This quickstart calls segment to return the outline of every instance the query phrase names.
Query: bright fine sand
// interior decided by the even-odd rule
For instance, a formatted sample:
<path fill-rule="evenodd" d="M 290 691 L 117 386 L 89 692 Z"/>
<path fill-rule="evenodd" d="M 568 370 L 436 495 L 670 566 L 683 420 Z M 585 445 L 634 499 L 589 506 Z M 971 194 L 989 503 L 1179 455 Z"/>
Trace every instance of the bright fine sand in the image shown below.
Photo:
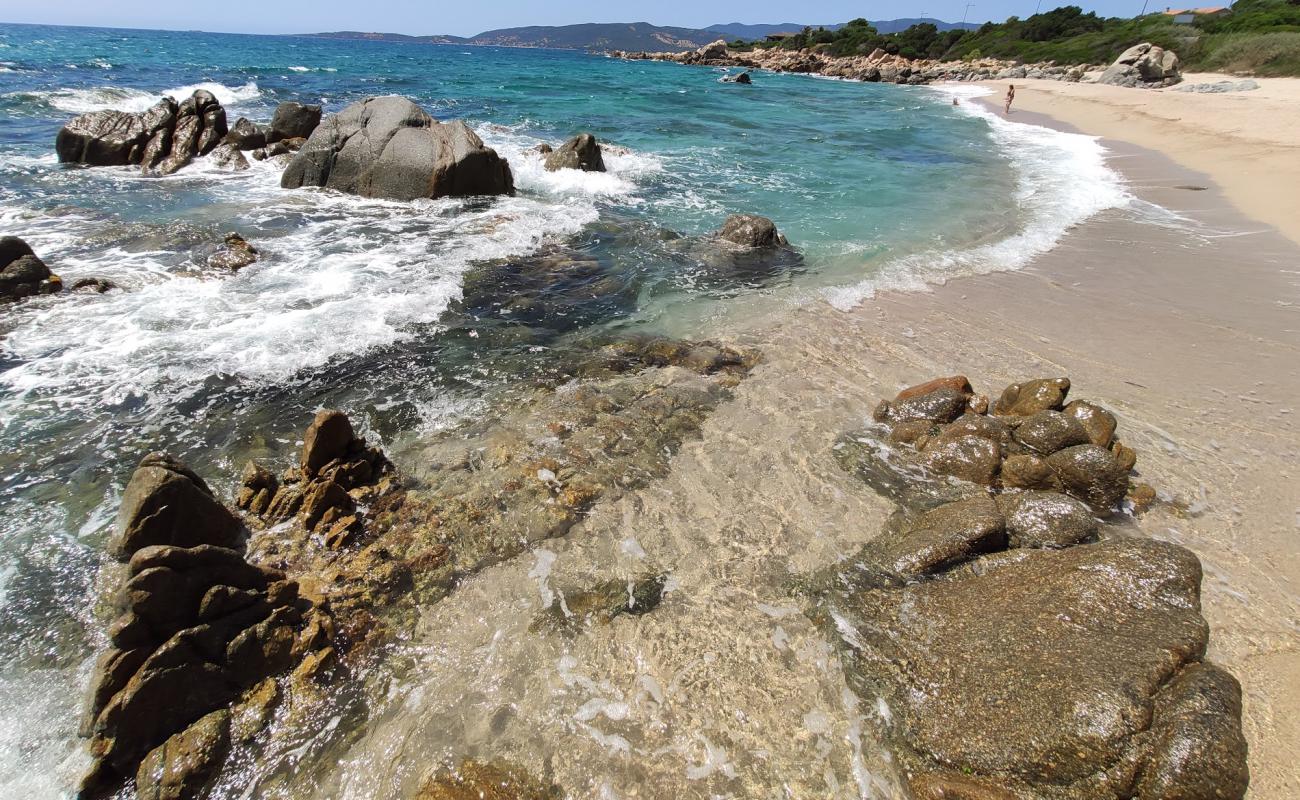
<path fill-rule="evenodd" d="M 1075 84 L 1040 80 L 987 82 L 998 98 L 1005 95 L 1007 83 L 1016 83 L 1017 95 L 1011 119 L 1016 119 L 1016 110 L 1039 112 L 1090 134 L 1128 142 L 1159 151 L 1185 167 L 1209 175 L 1235 205 L 1247 215 L 1276 227 L 1296 242 L 1300 240 L 1300 79 L 1258 79 L 1259 90 L 1219 94 L 1182 92 L 1171 90 L 1141 91 L 1096 84 Z M 1226 74 L 1185 74 L 1183 85 L 1242 80 Z"/>

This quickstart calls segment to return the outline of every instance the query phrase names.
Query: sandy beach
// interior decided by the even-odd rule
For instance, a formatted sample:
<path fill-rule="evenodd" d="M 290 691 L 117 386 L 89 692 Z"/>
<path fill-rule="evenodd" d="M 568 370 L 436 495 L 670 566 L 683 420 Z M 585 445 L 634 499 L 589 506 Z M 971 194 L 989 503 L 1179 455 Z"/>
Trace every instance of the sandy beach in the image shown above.
<path fill-rule="evenodd" d="M 1174 90 L 1133 91 L 1106 85 L 1038 80 L 988 82 L 984 84 L 1002 98 L 1008 83 L 1016 83 L 1017 95 L 1011 118 L 1021 112 L 1041 113 L 1083 132 L 1156 150 L 1183 166 L 1211 177 L 1233 204 L 1247 216 L 1274 226 L 1294 241 L 1300 242 L 1300 117 L 1300 79 L 1261 78 L 1255 91 L 1223 93 L 1195 93 Z M 1238 77 L 1208 73 L 1188 73 L 1181 86 L 1242 80 Z"/>
<path fill-rule="evenodd" d="M 405 689 L 413 697 L 471 698 L 473 714 L 452 701 L 408 711 L 401 696 L 345 764 L 367 764 L 366 774 L 345 768 L 322 786 L 322 797 L 344 787 L 359 793 L 414 781 L 411 765 L 444 755 L 450 737 L 544 769 L 569 790 L 595 795 L 603 788 L 585 783 L 588 763 L 603 763 L 621 782 L 683 797 L 705 797 L 709 777 L 738 776 L 738 796 L 899 796 L 894 768 L 871 742 L 873 709 L 860 707 L 816 628 L 791 606 L 786 582 L 846 559 L 878 532 L 893 507 L 837 465 L 832 451 L 840 434 L 863 427 L 878 399 L 933 376 L 963 373 L 985 392 L 1031 377 L 1069 375 L 1078 395 L 1116 411 L 1125 441 L 1138 449 L 1140 479 L 1156 487 L 1163 501 L 1133 522 L 1139 535 L 1177 542 L 1194 550 L 1204 564 L 1203 612 L 1211 627 L 1209 658 L 1233 672 L 1243 685 L 1253 798 L 1296 797 L 1300 699 L 1300 565 L 1295 558 L 1300 495 L 1296 472 L 1300 383 L 1300 247 L 1265 224 L 1285 220 L 1242 215 L 1250 203 L 1226 190 L 1234 173 L 1264 168 L 1249 163 L 1249 148 L 1268 149 L 1279 164 L 1297 155 L 1284 144 L 1254 145 L 1243 139 L 1217 150 L 1211 176 L 1171 160 L 1221 132 L 1191 127 L 1201 104 L 1253 100 L 1112 90 L 1121 101 L 1110 105 L 1106 88 L 1055 84 L 1053 92 L 1025 89 L 1018 120 L 1032 124 L 1081 125 L 1096 114 L 1118 126 L 1146 99 L 1187 118 L 1185 139 L 1157 120 L 1127 126 L 1147 137 L 1104 141 L 1136 202 L 1090 219 L 1027 269 L 953 280 L 928 292 L 876 295 L 848 312 L 817 300 L 719 324 L 718 336 L 761 349 L 765 360 L 705 424 L 700 438 L 683 445 L 664 480 L 598 508 L 568 536 L 546 543 L 546 558 L 516 558 L 482 571 L 429 611 L 410 643 L 421 679 Z M 672 572 L 671 602 L 637 621 L 619 620 L 606 635 L 578 638 L 560 650 L 501 625 L 548 586 L 579 585 L 649 563 Z M 550 670 L 558 662 L 565 686 L 629 700 L 634 711 L 618 728 L 639 754 L 634 761 L 609 760 L 610 740 L 566 718 L 594 714 L 585 692 L 560 689 Z M 486 723 L 503 688 L 513 699 L 508 716 Z M 857 785 L 828 789 L 826 774 L 857 775 Z M 661 686 L 673 700 L 665 707 L 648 700 Z M 1069 109 L 1057 123 L 1032 111 Z M 1273 191 L 1296 202 L 1296 183 Z M 1143 148 L 1178 141 L 1166 155 Z M 688 750 L 680 745 L 682 731 L 695 731 Z"/>

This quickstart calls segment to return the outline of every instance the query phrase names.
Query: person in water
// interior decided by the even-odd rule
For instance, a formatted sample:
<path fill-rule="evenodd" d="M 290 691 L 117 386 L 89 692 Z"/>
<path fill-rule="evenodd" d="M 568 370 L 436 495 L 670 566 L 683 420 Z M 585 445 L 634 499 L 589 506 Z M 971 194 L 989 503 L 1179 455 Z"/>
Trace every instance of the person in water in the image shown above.
<path fill-rule="evenodd" d="M 1005 100 L 1004 115 L 1008 115 L 1012 104 L 1015 98 L 1015 85 L 1009 85 Z"/>

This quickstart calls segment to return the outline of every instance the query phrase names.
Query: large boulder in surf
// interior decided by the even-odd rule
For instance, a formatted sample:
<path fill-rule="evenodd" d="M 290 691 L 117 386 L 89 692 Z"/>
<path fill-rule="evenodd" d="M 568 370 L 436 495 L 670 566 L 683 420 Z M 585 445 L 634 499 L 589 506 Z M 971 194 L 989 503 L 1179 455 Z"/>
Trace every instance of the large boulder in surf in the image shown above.
<path fill-rule="evenodd" d="M 134 113 L 111 110 L 91 112 L 74 118 L 59 131 L 56 138 L 56 151 L 60 162 L 102 166 L 140 165 L 146 174 L 171 174 L 188 164 L 196 157 L 208 154 L 226 137 L 228 130 L 225 111 L 215 96 L 206 90 L 198 90 L 180 103 L 167 96 L 145 112 Z"/>
<path fill-rule="evenodd" d="M 51 272 L 47 265 L 36 255 L 28 244 L 18 237 L 6 236 L 0 238 L 0 300 L 14 300 L 34 295 L 56 293 L 63 288 L 62 280 Z"/>
<path fill-rule="evenodd" d="M 788 246 L 788 242 L 784 236 L 780 234 L 772 220 L 761 216 L 746 214 L 733 214 L 728 217 L 717 234 L 719 238 L 741 247 L 769 249 Z"/>
<path fill-rule="evenodd" d="M 1175 52 L 1149 43 L 1141 43 L 1125 51 L 1098 79 L 1098 83 L 1128 87 L 1156 88 L 1173 85 L 1181 81 L 1180 62 Z"/>
<path fill-rule="evenodd" d="M 319 186 L 365 197 L 405 200 L 450 196 L 507 195 L 514 193 L 513 177 L 507 162 L 484 143 L 463 121 L 439 123 L 406 97 L 389 96 L 365 99 L 322 121 L 287 167 L 280 182 L 284 188 Z"/>
<path fill-rule="evenodd" d="M 322 110 L 320 105 L 308 105 L 288 100 L 278 105 L 272 119 L 267 136 L 267 142 L 274 142 L 286 139 L 310 137 L 322 119 Z"/>
<path fill-rule="evenodd" d="M 591 133 L 580 133 L 546 155 L 545 167 L 546 171 L 557 171 L 561 169 L 574 169 L 601 172 L 606 171 L 600 144 Z"/>

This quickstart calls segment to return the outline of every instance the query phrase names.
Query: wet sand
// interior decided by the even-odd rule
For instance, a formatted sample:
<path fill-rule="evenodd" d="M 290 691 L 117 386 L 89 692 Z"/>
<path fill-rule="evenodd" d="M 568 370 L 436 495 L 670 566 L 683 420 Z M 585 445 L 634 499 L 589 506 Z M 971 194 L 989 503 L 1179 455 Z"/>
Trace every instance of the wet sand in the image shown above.
<path fill-rule="evenodd" d="M 830 645 L 790 598 L 789 582 L 847 556 L 876 534 L 892 506 L 837 466 L 831 451 L 839 434 L 862 426 L 879 398 L 930 377 L 963 372 L 986 393 L 1026 377 L 1069 375 L 1077 397 L 1101 402 L 1120 417 L 1120 437 L 1139 451 L 1139 476 L 1169 498 L 1135 523 L 1145 535 L 1179 542 L 1197 552 L 1205 567 L 1203 610 L 1212 628 L 1210 656 L 1242 680 L 1254 798 L 1287 798 L 1300 793 L 1293 767 L 1300 755 L 1300 565 L 1294 544 L 1300 529 L 1300 430 L 1300 247 L 1239 213 L 1212 181 L 1150 151 L 1110 141 L 1113 162 L 1139 198 L 1184 215 L 1160 225 L 1136 222 L 1134 210 L 1106 212 L 1071 232 L 1059 246 L 1025 271 L 959 279 L 925 293 L 881 294 L 844 313 L 819 300 L 720 326 L 717 336 L 762 349 L 766 360 L 705 423 L 701 438 L 684 444 L 665 479 L 597 509 L 564 538 L 479 573 L 432 608 L 403 647 L 403 675 L 318 797 L 407 796 L 431 764 L 464 756 L 512 759 L 581 797 L 899 797 L 889 759 L 872 738 L 880 709 L 862 707 L 847 687 Z M 526 629 L 550 594 L 652 570 L 671 571 L 671 590 L 654 613 L 621 617 L 570 638 L 532 635 Z"/>

